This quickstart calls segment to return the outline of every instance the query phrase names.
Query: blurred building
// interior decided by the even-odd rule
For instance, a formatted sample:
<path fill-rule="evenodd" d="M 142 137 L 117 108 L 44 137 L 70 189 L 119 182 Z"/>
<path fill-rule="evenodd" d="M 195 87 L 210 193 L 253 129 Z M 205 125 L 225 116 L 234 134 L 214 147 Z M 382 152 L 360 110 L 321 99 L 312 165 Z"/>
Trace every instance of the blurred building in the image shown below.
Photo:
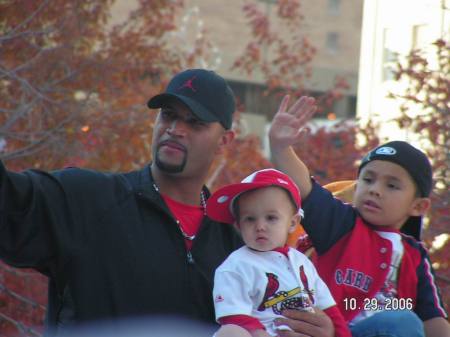
<path fill-rule="evenodd" d="M 450 28 L 450 0 L 365 0 L 364 7 L 358 94 L 357 115 L 364 119 L 369 118 L 381 123 L 380 137 L 388 139 L 401 138 L 414 141 L 414 135 L 408 134 L 408 130 L 399 130 L 390 120 L 399 114 L 399 101 L 387 97 L 389 93 L 401 93 L 406 83 L 395 81 L 392 71 L 396 63 L 412 50 L 418 48 L 426 50 L 431 47 L 431 43 L 440 38 L 449 38 Z M 428 63 L 432 66 L 434 61 L 430 55 Z"/>
<path fill-rule="evenodd" d="M 246 110 L 242 117 L 242 121 L 247 131 L 260 135 L 264 134 L 267 123 L 279 105 L 280 98 L 264 98 L 262 94 L 266 87 L 260 74 L 256 73 L 250 78 L 231 69 L 234 62 L 244 51 L 250 37 L 250 28 L 244 15 L 243 6 L 249 2 L 257 4 L 260 9 L 273 19 L 276 15 L 276 0 L 231 0 L 227 1 L 195 0 L 185 0 L 186 9 L 181 18 L 178 32 L 180 41 L 192 41 L 192 37 L 204 30 L 212 43 L 214 55 L 201 66 L 215 69 L 227 79 Z M 318 50 L 312 61 L 312 76 L 305 84 L 306 88 L 314 94 L 319 95 L 333 87 L 336 76 L 344 76 L 350 87 L 343 99 L 334 104 L 333 111 L 338 118 L 354 117 L 356 113 L 356 102 L 363 4 L 362 0 L 318 0 L 314 1 L 300 1 L 301 9 L 304 19 L 298 27 Z M 282 31 L 284 27 L 276 27 Z M 186 48 L 190 47 L 188 42 Z"/>
<path fill-rule="evenodd" d="M 171 38 L 175 46 L 185 52 L 191 52 L 194 47 L 194 41 L 203 35 L 211 44 L 211 52 L 196 66 L 214 69 L 227 79 L 245 109 L 241 121 L 246 131 L 262 136 L 268 123 L 280 102 L 280 98 L 264 97 L 262 94 L 266 88 L 261 74 L 255 73 L 251 78 L 242 73 L 232 70 L 233 63 L 242 54 L 251 37 L 249 25 L 243 11 L 244 4 L 252 3 L 271 18 L 276 17 L 276 0 L 184 0 L 185 8 L 180 14 L 177 24 L 177 30 L 173 32 Z M 306 89 L 314 94 L 319 95 L 333 87 L 336 75 L 344 77 L 350 86 L 344 97 L 333 106 L 333 113 L 339 118 L 353 117 L 356 113 L 356 101 L 362 20 L 363 0 L 317 0 L 313 1 L 300 1 L 301 9 L 304 19 L 297 28 L 308 37 L 317 50 L 312 62 L 312 76 L 305 84 Z M 113 19 L 125 18 L 128 10 L 136 5 L 136 0 L 117 0 L 113 10 Z M 284 27 L 275 27 L 283 32 Z"/>

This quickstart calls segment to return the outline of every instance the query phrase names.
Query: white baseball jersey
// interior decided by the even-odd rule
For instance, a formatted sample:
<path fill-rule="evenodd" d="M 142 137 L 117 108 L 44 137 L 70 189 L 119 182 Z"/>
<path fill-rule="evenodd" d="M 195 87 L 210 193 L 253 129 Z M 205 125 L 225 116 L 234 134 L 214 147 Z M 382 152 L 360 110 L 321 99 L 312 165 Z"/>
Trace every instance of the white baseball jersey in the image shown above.
<path fill-rule="evenodd" d="M 303 254 L 294 249 L 289 248 L 287 256 L 282 253 L 275 251 L 259 252 L 244 246 L 232 253 L 219 267 L 215 272 L 214 287 L 213 291 L 216 319 L 226 316 L 235 315 L 247 315 L 258 319 L 265 327 L 267 332 L 272 336 L 276 336 L 276 328 L 273 323 L 275 318 L 280 317 L 282 309 L 290 309 L 307 310 L 313 306 L 323 310 L 335 305 L 335 302 L 328 288 L 319 276 L 312 262 Z"/>

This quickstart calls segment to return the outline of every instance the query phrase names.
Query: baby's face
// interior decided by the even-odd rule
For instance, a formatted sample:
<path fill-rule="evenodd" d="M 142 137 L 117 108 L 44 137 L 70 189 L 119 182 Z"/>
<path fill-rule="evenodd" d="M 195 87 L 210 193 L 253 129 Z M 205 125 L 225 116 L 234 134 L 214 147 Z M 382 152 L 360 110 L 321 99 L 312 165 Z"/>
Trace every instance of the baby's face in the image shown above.
<path fill-rule="evenodd" d="M 240 196 L 237 202 L 239 203 L 239 225 L 242 237 L 247 246 L 258 251 L 268 251 L 285 245 L 289 232 L 293 231 L 297 222 L 297 218 L 293 209 L 293 205 L 286 191 L 278 187 L 266 187 L 247 192 Z"/>
<path fill-rule="evenodd" d="M 363 218 L 365 220 L 373 225 L 386 227 L 392 229 L 400 229 L 409 217 L 415 213 L 415 207 L 419 199 L 416 194 L 416 187 L 413 180 L 405 169 L 397 164 L 387 161 L 374 160 L 366 165 L 360 173 L 358 180 L 354 198 L 354 204 Z"/>

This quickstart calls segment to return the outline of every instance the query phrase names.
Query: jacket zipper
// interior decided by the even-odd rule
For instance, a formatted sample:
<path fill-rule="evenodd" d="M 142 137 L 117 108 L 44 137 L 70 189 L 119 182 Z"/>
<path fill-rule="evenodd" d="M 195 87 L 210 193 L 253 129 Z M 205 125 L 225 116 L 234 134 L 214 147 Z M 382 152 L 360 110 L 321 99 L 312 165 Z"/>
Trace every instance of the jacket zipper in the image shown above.
<path fill-rule="evenodd" d="M 188 250 L 187 255 L 187 260 L 189 264 L 194 264 L 195 262 L 193 257 L 190 250 L 189 252 Z"/>

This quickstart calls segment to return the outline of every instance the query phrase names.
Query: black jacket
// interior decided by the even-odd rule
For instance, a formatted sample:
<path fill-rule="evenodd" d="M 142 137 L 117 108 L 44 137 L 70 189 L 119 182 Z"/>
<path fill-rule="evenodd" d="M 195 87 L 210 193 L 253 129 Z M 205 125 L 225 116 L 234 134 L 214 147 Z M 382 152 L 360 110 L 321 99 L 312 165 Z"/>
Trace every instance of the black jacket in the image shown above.
<path fill-rule="evenodd" d="M 50 280 L 48 318 L 49 325 L 54 327 L 60 321 L 73 319 L 77 323 L 101 319 L 154 314 L 179 314 L 210 322 L 214 321 L 212 294 L 214 270 L 231 252 L 242 245 L 242 241 L 232 226 L 214 222 L 205 217 L 189 255 L 186 250 L 183 237 L 173 217 L 154 186 L 149 166 L 139 171 L 123 174 L 109 174 L 74 168 L 49 173 L 33 170 L 18 173 L 8 172 L 0 161 L 0 258 L 15 267 L 31 267 L 49 276 Z"/>

